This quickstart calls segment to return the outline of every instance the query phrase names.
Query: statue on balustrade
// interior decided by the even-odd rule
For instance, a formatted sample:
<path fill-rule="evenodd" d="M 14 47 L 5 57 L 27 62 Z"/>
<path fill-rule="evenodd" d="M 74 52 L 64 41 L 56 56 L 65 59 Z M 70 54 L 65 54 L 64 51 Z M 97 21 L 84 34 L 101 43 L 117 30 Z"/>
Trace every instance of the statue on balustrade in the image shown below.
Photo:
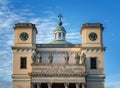
<path fill-rule="evenodd" d="M 53 61 L 53 56 L 51 52 L 48 57 L 48 63 L 52 63 Z"/>
<path fill-rule="evenodd" d="M 35 63 L 36 61 L 36 56 L 34 51 L 32 57 L 31 55 L 32 61 L 32 63 Z"/>
<path fill-rule="evenodd" d="M 75 58 L 76 64 L 79 64 L 80 58 L 81 57 L 77 54 L 79 53 L 76 53 Z"/>
<path fill-rule="evenodd" d="M 70 54 L 66 53 L 65 58 L 65 64 L 68 64 L 69 60 L 69 55 Z"/>
<path fill-rule="evenodd" d="M 85 64 L 86 58 L 86 54 L 84 52 L 81 57 L 82 63 L 83 64 Z"/>
<path fill-rule="evenodd" d="M 37 59 L 36 63 L 37 62 L 38 63 L 42 63 L 42 57 L 39 51 L 36 57 Z"/>

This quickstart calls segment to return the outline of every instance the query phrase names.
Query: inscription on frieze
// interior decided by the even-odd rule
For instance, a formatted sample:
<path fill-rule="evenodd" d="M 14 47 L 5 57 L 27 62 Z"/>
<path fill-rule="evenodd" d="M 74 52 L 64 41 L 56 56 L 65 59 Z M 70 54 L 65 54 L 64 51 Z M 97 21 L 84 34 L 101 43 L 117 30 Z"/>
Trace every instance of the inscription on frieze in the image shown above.
<path fill-rule="evenodd" d="M 33 66 L 33 70 L 31 71 L 35 72 L 46 73 L 84 73 L 85 71 L 85 67 L 83 66 Z"/>

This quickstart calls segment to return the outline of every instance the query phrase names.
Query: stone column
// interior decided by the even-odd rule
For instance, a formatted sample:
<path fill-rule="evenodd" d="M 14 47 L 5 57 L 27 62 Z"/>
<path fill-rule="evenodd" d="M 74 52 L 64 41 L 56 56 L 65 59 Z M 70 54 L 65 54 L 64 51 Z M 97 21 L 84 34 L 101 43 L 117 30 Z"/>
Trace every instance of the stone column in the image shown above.
<path fill-rule="evenodd" d="M 68 88 L 69 83 L 68 85 L 68 83 L 64 83 L 65 88 Z"/>
<path fill-rule="evenodd" d="M 57 39 L 56 37 L 57 41 L 59 38 L 59 34 L 58 36 L 59 33 L 57 31 Z"/>
<path fill-rule="evenodd" d="M 33 87 L 35 86 L 33 82 L 31 85 L 32 88 L 35 88 Z"/>
<path fill-rule="evenodd" d="M 82 84 L 82 88 L 85 88 L 85 84 L 83 82 Z"/>
<path fill-rule="evenodd" d="M 61 39 L 64 40 L 63 33 L 61 33 Z"/>
<path fill-rule="evenodd" d="M 81 83 L 76 83 L 75 86 L 76 84 L 76 88 L 79 88 L 80 84 Z"/>
<path fill-rule="evenodd" d="M 48 87 L 48 88 L 52 88 L 52 83 L 47 83 Z"/>
<path fill-rule="evenodd" d="M 41 87 L 40 83 L 37 83 L 37 88 L 41 88 Z"/>

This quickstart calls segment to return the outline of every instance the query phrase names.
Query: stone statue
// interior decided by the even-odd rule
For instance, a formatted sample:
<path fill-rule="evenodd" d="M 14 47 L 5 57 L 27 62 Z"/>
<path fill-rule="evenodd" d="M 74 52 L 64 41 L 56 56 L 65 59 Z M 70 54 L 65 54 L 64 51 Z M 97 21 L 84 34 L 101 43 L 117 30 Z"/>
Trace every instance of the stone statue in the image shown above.
<path fill-rule="evenodd" d="M 40 63 L 42 62 L 42 57 L 40 53 L 38 52 L 37 56 L 35 57 L 37 57 L 37 61 L 35 62 Z"/>
<path fill-rule="evenodd" d="M 84 52 L 81 57 L 82 60 L 82 64 L 85 64 L 86 56 L 86 54 Z"/>
<path fill-rule="evenodd" d="M 69 60 L 69 56 L 68 53 L 66 53 L 65 58 L 65 64 L 68 64 Z"/>
<path fill-rule="evenodd" d="M 76 53 L 75 58 L 76 64 L 79 64 L 80 58 L 81 57 L 77 54 L 79 53 Z"/>
<path fill-rule="evenodd" d="M 35 53 L 33 53 L 32 57 L 31 55 L 32 61 L 34 64 L 36 61 Z"/>
<path fill-rule="evenodd" d="M 53 59 L 53 56 L 51 52 L 48 57 L 48 63 L 52 63 Z"/>

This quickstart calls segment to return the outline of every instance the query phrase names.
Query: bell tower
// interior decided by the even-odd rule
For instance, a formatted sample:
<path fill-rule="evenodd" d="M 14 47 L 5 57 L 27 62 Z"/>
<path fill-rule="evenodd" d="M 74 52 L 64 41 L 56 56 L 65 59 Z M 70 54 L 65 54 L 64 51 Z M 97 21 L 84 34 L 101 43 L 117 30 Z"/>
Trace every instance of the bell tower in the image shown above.
<path fill-rule="evenodd" d="M 103 25 L 99 23 L 87 23 L 83 24 L 83 25 L 81 29 L 82 39 L 81 49 L 81 53 L 85 53 L 86 54 L 86 58 L 85 62 L 86 66 L 86 71 L 88 75 L 86 80 L 87 82 L 87 88 L 104 88 L 104 77 L 105 79 L 104 70 L 104 55 L 105 47 L 103 45 L 103 38 L 102 40 L 103 36 L 102 38 L 103 34 L 102 36 L 103 29 Z"/>
<path fill-rule="evenodd" d="M 85 23 L 87 24 L 83 24 L 81 31 L 82 37 L 82 46 L 86 47 L 85 46 L 87 47 L 88 46 L 94 47 L 103 46 L 102 36 L 103 28 L 102 24 L 98 23 Z"/>
<path fill-rule="evenodd" d="M 13 80 L 13 88 L 20 88 L 18 87 L 25 88 L 30 88 L 30 77 L 29 73 L 31 72 L 31 65 L 32 61 L 31 56 L 32 58 L 33 53 L 36 49 L 36 38 L 37 30 L 34 24 L 30 23 L 17 23 L 16 25 L 15 23 L 14 32 L 14 46 L 12 47 L 13 53 L 13 72 L 12 76 Z"/>
<path fill-rule="evenodd" d="M 35 24 L 29 23 L 17 23 L 19 24 L 15 24 L 14 31 L 15 34 L 14 39 L 15 37 L 14 42 L 14 46 L 19 47 L 19 46 L 24 47 L 31 47 L 35 46 L 36 42 L 36 38 L 37 30 L 35 26 Z"/>

